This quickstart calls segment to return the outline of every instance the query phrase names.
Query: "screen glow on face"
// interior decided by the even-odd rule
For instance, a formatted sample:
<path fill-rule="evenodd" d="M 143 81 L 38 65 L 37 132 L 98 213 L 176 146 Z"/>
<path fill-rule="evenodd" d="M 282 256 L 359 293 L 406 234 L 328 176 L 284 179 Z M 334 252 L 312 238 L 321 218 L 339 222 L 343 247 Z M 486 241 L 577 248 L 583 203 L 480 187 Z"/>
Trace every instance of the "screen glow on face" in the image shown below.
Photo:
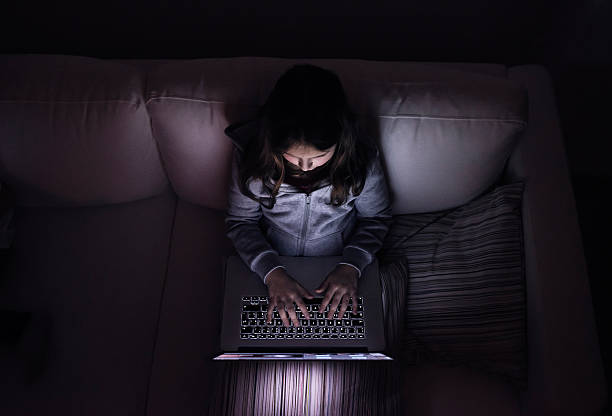
<path fill-rule="evenodd" d="M 336 146 L 335 144 L 327 150 L 321 151 L 311 146 L 296 146 L 294 145 L 284 152 L 283 156 L 287 161 L 300 168 L 301 170 L 306 171 L 314 169 L 330 160 L 334 153 Z"/>

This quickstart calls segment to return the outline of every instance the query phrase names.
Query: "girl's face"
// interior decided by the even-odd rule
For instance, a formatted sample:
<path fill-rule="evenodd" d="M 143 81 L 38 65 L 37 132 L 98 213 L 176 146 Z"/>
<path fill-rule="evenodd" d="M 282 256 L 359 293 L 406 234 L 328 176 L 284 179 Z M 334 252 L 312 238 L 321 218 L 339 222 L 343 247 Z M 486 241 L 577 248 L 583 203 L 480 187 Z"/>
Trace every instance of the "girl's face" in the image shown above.
<path fill-rule="evenodd" d="M 308 171 L 316 168 L 324 164 L 331 159 L 334 153 L 336 146 L 335 144 L 327 150 L 321 151 L 309 145 L 294 145 L 283 153 L 283 157 L 289 162 L 299 167 L 303 171 Z"/>

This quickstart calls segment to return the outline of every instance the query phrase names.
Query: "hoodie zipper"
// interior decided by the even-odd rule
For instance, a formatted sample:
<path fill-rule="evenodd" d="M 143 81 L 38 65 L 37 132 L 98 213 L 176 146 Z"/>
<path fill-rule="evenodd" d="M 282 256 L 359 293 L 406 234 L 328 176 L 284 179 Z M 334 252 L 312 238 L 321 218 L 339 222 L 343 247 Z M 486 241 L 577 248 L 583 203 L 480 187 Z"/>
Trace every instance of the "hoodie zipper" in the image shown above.
<path fill-rule="evenodd" d="M 306 201 L 305 207 L 305 211 L 301 234 L 300 247 L 298 251 L 299 252 L 298 256 L 303 256 L 304 249 L 307 224 L 309 218 L 310 208 L 310 194 L 309 192 L 306 196 L 305 203 Z"/>

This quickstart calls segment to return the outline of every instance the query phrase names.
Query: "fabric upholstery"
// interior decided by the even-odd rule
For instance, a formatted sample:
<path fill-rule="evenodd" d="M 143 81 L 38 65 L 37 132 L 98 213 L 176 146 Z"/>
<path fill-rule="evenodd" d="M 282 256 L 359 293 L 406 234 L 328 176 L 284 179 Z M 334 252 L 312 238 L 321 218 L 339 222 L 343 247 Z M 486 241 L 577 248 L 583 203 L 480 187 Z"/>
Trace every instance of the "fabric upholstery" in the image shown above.
<path fill-rule="evenodd" d="M 151 133 L 150 120 L 143 100 L 144 80 L 133 67 L 93 58 L 63 55 L 1 55 L 0 61 L 0 179 L 14 190 L 17 204 L 27 206 L 83 206 L 126 202 L 161 194 L 168 183 Z"/>
<path fill-rule="evenodd" d="M 0 310 L 28 314 L 31 320 L 16 341 L 5 353 L 0 362 L 8 361 L 14 364 L 8 374 L 0 372 L 0 413 L 7 415 L 59 414 L 122 415 L 144 414 L 157 330 L 159 307 L 162 297 L 176 196 L 168 192 L 160 196 L 127 203 L 93 207 L 17 207 L 15 214 L 15 237 L 0 279 Z"/>
<path fill-rule="evenodd" d="M 417 415 L 422 416 L 488 416 L 492 415 L 501 416 L 517 416 L 521 414 L 518 398 L 518 392 L 498 377 L 462 365 L 452 366 L 424 360 L 417 366 L 409 365 L 402 367 L 401 397 L 402 407 L 400 414 L 407 416 Z"/>
<path fill-rule="evenodd" d="M 165 289 L 160 311 L 159 334 L 155 347 L 155 357 L 152 364 L 150 391 L 147 415 L 205 415 L 209 406 L 214 400 L 214 386 L 220 382 L 218 377 L 219 363 L 211 359 L 220 353 L 219 348 L 223 286 L 221 257 L 235 252 L 224 230 L 224 213 L 184 201 L 179 200 L 174 222 Z"/>
<path fill-rule="evenodd" d="M 521 132 L 526 127 L 527 96 L 520 84 L 489 76 L 479 75 L 459 76 L 454 72 L 438 70 L 424 73 L 415 72 L 410 82 L 388 82 L 356 80 L 348 80 L 346 89 L 356 110 L 362 117 L 368 133 L 376 138 L 384 155 L 388 183 L 392 191 L 393 214 L 429 212 L 452 208 L 466 203 L 483 192 L 500 177 Z"/>
<path fill-rule="evenodd" d="M 555 99 L 554 85 L 546 69 L 539 65 L 522 65 L 509 69 L 509 76 L 526 85 L 529 91 L 529 125 L 508 163 L 505 178 L 507 182 L 525 180 L 525 186 L 522 211 L 524 224 L 526 277 L 528 344 L 529 367 L 528 372 L 529 390 L 521 395 L 522 412 L 529 415 L 554 414 L 597 414 L 607 401 L 606 380 L 593 311 L 592 299 L 575 202 Z"/>

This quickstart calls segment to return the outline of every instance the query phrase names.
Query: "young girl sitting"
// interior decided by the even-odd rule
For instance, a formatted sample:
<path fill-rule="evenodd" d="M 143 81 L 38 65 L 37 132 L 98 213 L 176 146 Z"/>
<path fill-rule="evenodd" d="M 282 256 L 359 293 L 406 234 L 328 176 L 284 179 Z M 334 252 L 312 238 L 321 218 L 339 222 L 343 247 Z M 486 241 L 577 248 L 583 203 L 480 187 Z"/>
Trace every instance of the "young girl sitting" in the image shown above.
<path fill-rule="evenodd" d="M 349 107 L 341 82 L 335 73 L 313 65 L 303 64 L 294 66 L 281 76 L 255 119 L 227 126 L 225 132 L 235 144 L 226 223 L 227 235 L 232 241 L 239 255 L 252 271 L 258 274 L 268 287 L 269 299 L 267 320 L 269 324 L 275 307 L 285 326 L 290 326 L 287 314 L 296 327 L 300 325 L 293 304 L 300 308 L 305 318 L 310 317 L 301 297 L 311 299 L 315 297 L 290 276 L 278 256 L 342 256 L 340 261 L 315 291 L 324 296 L 320 311 L 330 304 L 327 319 L 331 319 L 341 303 L 338 320 L 343 318 L 351 298 L 356 300 L 358 280 L 362 272 L 382 245 L 392 218 L 388 191 L 376 144 L 360 132 L 356 119 Z"/>

